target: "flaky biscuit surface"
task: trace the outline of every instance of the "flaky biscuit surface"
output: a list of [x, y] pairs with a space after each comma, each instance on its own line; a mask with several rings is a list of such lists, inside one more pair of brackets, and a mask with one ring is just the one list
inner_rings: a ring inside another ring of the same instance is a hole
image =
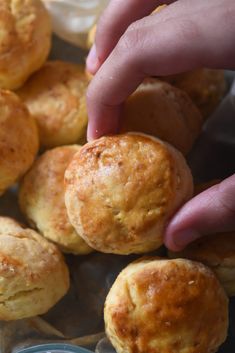
[[161, 141], [145, 135], [137, 134], [120, 135], [105, 137], [87, 144], [75, 155], [65, 174], [65, 201], [70, 221], [77, 231], [91, 247], [100, 251], [120, 254], [141, 253], [157, 249], [162, 243], [162, 237], [167, 220], [179, 206], [192, 196], [192, 176], [182, 155], [171, 146]]
[[169, 260], [153, 258], [145, 258], [131, 264], [120, 273], [113, 285], [107, 297], [104, 312], [105, 325], [107, 334], [118, 353], [214, 353], [226, 338], [228, 325], [228, 300], [223, 289], [214, 275], [208, 268], [201, 264], [186, 260]]
[[41, 145], [47, 148], [76, 143], [81, 139], [85, 139], [85, 131], [87, 122], [87, 118], [85, 94], [88, 82], [83, 66], [61, 61], [49, 61], [40, 70], [31, 77], [21, 89], [17, 92], [28, 108], [38, 125]]
[[33, 230], [24, 228], [15, 221], [9, 218], [0, 217], [0, 314], [0, 320], [15, 320], [42, 314], [46, 312], [67, 292], [69, 285], [69, 276], [67, 267], [59, 250]]
[[0, 194], [2, 194], [5, 190], [16, 182], [30, 167], [37, 153], [39, 144], [37, 127], [35, 121], [30, 115], [26, 107], [14, 93], [4, 90], [0, 90]]
[[0, 87], [7, 89], [16, 89], [22, 85], [32, 73], [41, 67], [48, 56], [51, 45], [51, 23], [50, 18], [41, 0], [1, 0], [0, 3]]
[[80, 146], [75, 145], [71, 146], [64, 146], [55, 148], [46, 152], [38, 158], [30, 170], [25, 176], [20, 186], [19, 201], [21, 209], [26, 216], [30, 224], [38, 229], [41, 234], [58, 245], [63, 251], [78, 254], [85, 254], [91, 252], [91, 249], [77, 233], [70, 223], [68, 218], [64, 200], [64, 173], [68, 165], [72, 159], [75, 153], [79, 151]]

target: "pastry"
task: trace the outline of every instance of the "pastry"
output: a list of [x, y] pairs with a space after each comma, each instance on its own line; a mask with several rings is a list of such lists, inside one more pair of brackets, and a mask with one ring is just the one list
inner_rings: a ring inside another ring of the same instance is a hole
[[41, 146], [45, 148], [50, 148], [62, 145], [73, 144], [85, 139], [87, 121], [86, 102], [85, 96], [88, 80], [82, 66], [60, 61], [52, 61], [46, 63], [41, 69], [30, 78], [27, 82], [17, 93], [27, 106], [29, 110], [36, 120], [38, 125]]
[[169, 252], [169, 256], [172, 258], [185, 258], [190, 259], [204, 263], [212, 269], [220, 281], [224, 288], [226, 292], [229, 296], [235, 296], [235, 231], [225, 233], [213, 234], [208, 236], [204, 236], [186, 247], [183, 251], [175, 253], [173, 252]]
[[9, 89], [13, 90], [19, 88], [33, 72], [39, 69], [45, 62], [50, 50], [51, 44], [51, 35], [52, 33], [50, 17], [41, 0], [0, 0], [0, 30], [1, 34], [0, 39], [0, 88]]
[[104, 137], [84, 145], [73, 158], [65, 173], [65, 201], [70, 222], [85, 241], [93, 248], [101, 252], [121, 254], [140, 253], [151, 251], [162, 245], [163, 234], [167, 222], [176, 210], [192, 196], [193, 188], [191, 173], [182, 154], [168, 144], [146, 135], [131, 133]]
[[68, 218], [64, 200], [64, 173], [66, 168], [76, 152], [80, 150], [80, 146], [73, 146], [64, 146], [55, 148], [44, 153], [34, 164], [29, 172], [25, 176], [20, 186], [19, 199], [20, 207], [22, 211], [26, 216], [31, 226], [35, 227], [43, 236], [57, 244], [64, 252], [68, 252], [76, 254], [87, 254], [92, 250], [76, 232], [70, 223]]
[[38, 150], [38, 133], [36, 124], [34, 120], [30, 115], [26, 107], [14, 93], [4, 90], [0, 90], [0, 195], [8, 188], [14, 184], [29, 168], [33, 162]]
[[104, 316], [106, 331], [108, 337], [118, 353], [209, 353], [216, 352], [218, 348], [226, 339], [228, 326], [228, 299], [223, 289], [211, 270], [202, 264], [183, 259], [171, 260], [152, 258], [144, 258], [129, 265], [119, 274], [108, 295], [105, 303]]
[[127, 99], [124, 110], [122, 131], [134, 131], [141, 132], [152, 135], [170, 143], [184, 154], [187, 154], [191, 149], [201, 130], [202, 124], [202, 117], [200, 113], [186, 94], [180, 90], [164, 82], [154, 79], [148, 79], [143, 82], [131, 96]]
[[45, 313], [65, 295], [69, 287], [69, 276], [68, 269], [61, 254], [54, 244], [50, 243], [33, 230], [24, 228], [11, 218], [0, 217], [0, 294], [1, 298], [0, 303], [0, 320], [16, 320], [31, 317]]

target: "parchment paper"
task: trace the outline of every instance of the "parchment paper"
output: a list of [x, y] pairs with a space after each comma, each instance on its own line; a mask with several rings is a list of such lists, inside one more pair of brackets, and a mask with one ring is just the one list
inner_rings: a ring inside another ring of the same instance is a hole
[[[20, 348], [29, 346], [35, 343], [54, 342], [65, 342], [87, 347], [94, 351], [101, 353], [114, 353], [113, 349], [104, 337], [103, 316], [103, 304], [107, 293], [111, 285], [122, 268], [139, 256], [120, 256], [95, 253], [83, 257], [67, 256], [66, 260], [70, 268], [71, 278], [71, 287], [69, 293], [52, 309], [45, 316], [13, 322], [0, 322], [0, 353], [7, 353], [16, 352]], [[235, 98], [231, 95], [235, 92], [230, 91], [215, 114], [209, 119], [202, 133], [188, 159], [196, 182], [206, 181], [215, 178], [224, 178], [235, 172]], [[55, 37], [51, 55], [51, 59], [60, 59], [83, 63], [86, 53], [62, 41]], [[0, 214], [14, 217], [22, 222], [24, 220], [18, 209], [17, 202], [16, 190], [12, 189], [0, 198]], [[230, 327], [228, 339], [218, 352], [223, 353], [234, 353], [235, 341], [235, 300], [231, 300], [230, 309]], [[228, 72], [228, 79], [230, 83], [234, 73]], [[164, 249], [160, 249], [156, 254], [164, 256]]]

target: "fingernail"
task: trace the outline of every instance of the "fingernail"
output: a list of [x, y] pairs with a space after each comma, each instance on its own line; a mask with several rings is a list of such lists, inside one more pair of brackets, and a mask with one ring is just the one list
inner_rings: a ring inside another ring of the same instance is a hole
[[100, 65], [99, 60], [97, 56], [96, 47], [97, 46], [93, 45], [90, 51], [86, 60], [86, 66], [87, 70], [92, 74], [95, 74], [98, 69]]
[[89, 142], [99, 137], [98, 134], [99, 134], [98, 130], [93, 131], [95, 130], [91, 127], [91, 124], [88, 124], [87, 133], [87, 141]]
[[178, 231], [178, 232], [174, 234], [174, 233], [170, 236], [171, 240], [171, 242], [168, 238], [168, 242], [170, 246], [171, 249], [175, 251], [179, 251], [186, 247], [186, 246], [202, 236], [197, 230], [193, 229], [184, 229], [186, 230]]

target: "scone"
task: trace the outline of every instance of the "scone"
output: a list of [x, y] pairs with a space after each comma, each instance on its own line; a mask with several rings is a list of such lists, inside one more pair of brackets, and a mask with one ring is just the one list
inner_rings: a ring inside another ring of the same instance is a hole
[[0, 195], [9, 187], [15, 183], [29, 168], [33, 162], [38, 150], [38, 133], [36, 124], [34, 120], [30, 115], [27, 109], [17, 96], [13, 93], [5, 90], [0, 90]]
[[0, 305], [0, 320], [16, 320], [31, 317], [45, 313], [65, 295], [69, 287], [69, 275], [67, 267], [61, 254], [57, 248], [33, 230], [24, 228], [15, 221], [9, 218], [0, 217], [0, 294], [1, 298]]
[[201, 130], [203, 120], [200, 113], [186, 94], [180, 90], [164, 82], [154, 79], [147, 79], [137, 89], [127, 100], [124, 110], [123, 124], [122, 131], [137, 131], [152, 135], [170, 143], [178, 149], [184, 154], [187, 154], [191, 149]]
[[225, 93], [226, 89], [226, 83], [223, 70], [218, 70], [202, 68], [181, 74], [166, 77], [160, 79], [164, 79], [187, 93], [195, 104], [199, 109], [204, 119], [210, 116], [219, 104]]
[[228, 327], [228, 300], [223, 289], [211, 270], [201, 264], [187, 260], [168, 260], [153, 258], [144, 258], [127, 266], [118, 276], [107, 297], [105, 305], [104, 314], [106, 333], [118, 353], [211, 353], [216, 352], [219, 346], [225, 341]]
[[86, 75], [82, 66], [60, 61], [52, 61], [46, 63], [38, 72], [33, 75], [17, 93], [25, 103], [31, 113], [35, 118], [38, 124], [41, 146], [47, 148], [76, 143], [85, 136], [87, 121], [86, 101], [85, 96], [88, 80]]
[[235, 296], [235, 232], [228, 232], [226, 233], [214, 234], [209, 236], [203, 237], [194, 242], [188, 246], [182, 251], [177, 253], [169, 252], [169, 256], [172, 258], [186, 258], [201, 262], [205, 264], [211, 268], [215, 273], [218, 278], [225, 289], [226, 293], [230, 296]]
[[192, 196], [193, 187], [191, 173], [181, 153], [176, 150], [171, 146], [159, 140], [146, 135], [136, 134], [135, 133], [104, 137], [89, 143], [82, 147], [72, 160], [65, 173], [65, 201], [70, 221], [76, 230], [91, 247], [101, 252], [121, 254], [140, 253], [151, 251], [162, 245], [162, 240], [165, 227], [168, 220], [178, 208]]
[[68, 146], [58, 147], [47, 152], [40, 156], [31, 169], [25, 176], [20, 186], [19, 199], [20, 207], [22, 211], [26, 216], [31, 226], [36, 227], [41, 234], [58, 245], [63, 251], [78, 254], [87, 254], [92, 250], [76, 232], [70, 223], [68, 218], [64, 200], [64, 173], [66, 168], [72, 159], [75, 153], [79, 151], [80, 146], [73, 146]]
[[32, 73], [40, 68], [46, 60], [50, 50], [51, 44], [51, 23], [49, 15], [44, 6], [41, 0], [0, 0], [0, 81], [0, 88], [9, 89], [13, 90], [19, 88], [27, 79]]

